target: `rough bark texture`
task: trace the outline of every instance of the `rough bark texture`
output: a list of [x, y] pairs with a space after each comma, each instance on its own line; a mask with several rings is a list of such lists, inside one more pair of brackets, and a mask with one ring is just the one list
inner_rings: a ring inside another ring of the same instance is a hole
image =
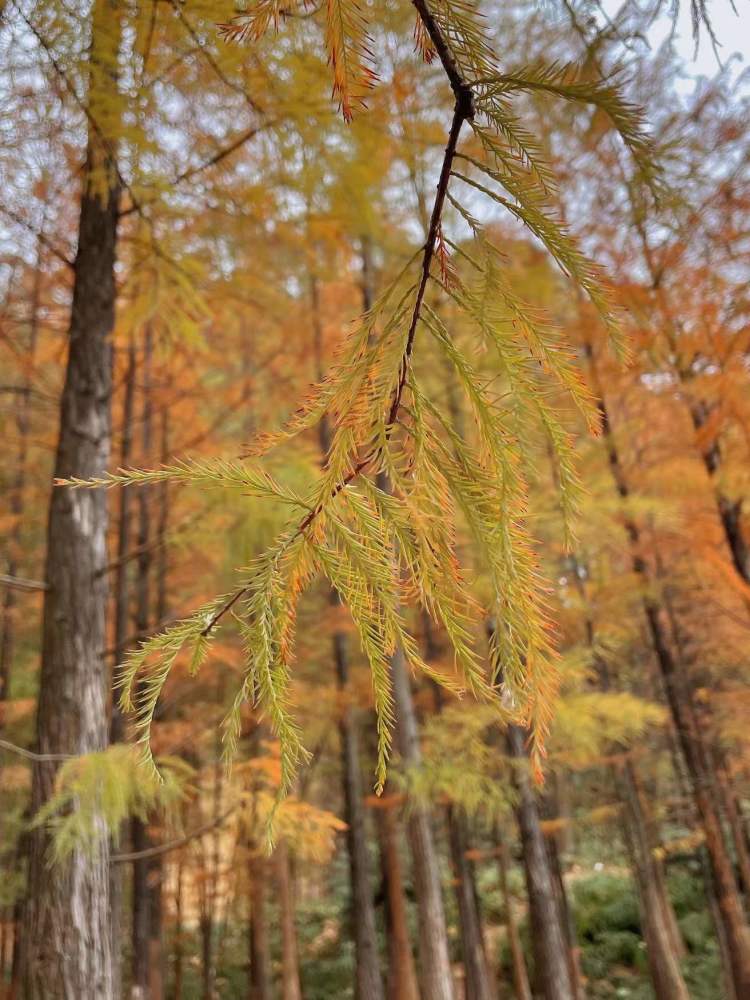
[[[41, 754], [80, 754], [103, 749], [108, 740], [107, 671], [103, 657], [107, 595], [106, 562], [107, 501], [105, 491], [54, 488], [49, 513], [43, 631], [36, 741]], [[55, 477], [100, 477], [107, 469], [110, 451], [111, 345], [115, 296], [114, 272], [119, 184], [98, 138], [91, 129], [80, 212], [66, 374], [62, 398]], [[103, 822], [101, 841], [95, 854], [75, 852], [65, 864], [49, 868], [46, 830], [35, 830], [30, 838], [29, 886], [24, 935], [26, 989], [29, 1000], [113, 997], [113, 983], [109, 891], [109, 846]], [[101, 62], [109, 72], [98, 78], [98, 87], [106, 89], [103, 79], [111, 80], [110, 102], [118, 102], [114, 75], [119, 44], [119, 18], [116, 4], [98, 0], [94, 7], [91, 62]], [[33, 766], [32, 803], [35, 810], [51, 796], [58, 764], [45, 760]]]
[[496, 993], [488, 965], [483, 936], [478, 896], [472, 863], [468, 857], [469, 842], [466, 816], [456, 806], [449, 806], [447, 813], [449, 839], [455, 891], [459, 914], [465, 982], [465, 996], [474, 1000], [493, 1000]]
[[521, 839], [531, 922], [536, 975], [541, 992], [546, 1000], [576, 1000], [571, 974], [568, 944], [558, 901], [554, 875], [540, 821], [539, 809], [526, 764], [525, 734], [518, 726], [510, 725], [507, 734], [510, 757], [516, 762], [515, 777], [518, 792], [517, 817]]
[[406, 902], [398, 840], [398, 826], [395, 812], [396, 804], [386, 792], [376, 807], [377, 828], [380, 850], [386, 913], [386, 929], [388, 956], [386, 993], [388, 1000], [420, 1000], [409, 933]]
[[[454, 990], [449, 958], [448, 941], [441, 889], [437, 854], [435, 846], [430, 814], [424, 805], [413, 803], [407, 819], [407, 834], [410, 846], [419, 925], [419, 968], [422, 993], [432, 1000], [453, 1000]], [[419, 766], [421, 758], [416, 719], [409, 679], [403, 654], [399, 649], [391, 659], [391, 672], [396, 710], [398, 747], [406, 766]]]

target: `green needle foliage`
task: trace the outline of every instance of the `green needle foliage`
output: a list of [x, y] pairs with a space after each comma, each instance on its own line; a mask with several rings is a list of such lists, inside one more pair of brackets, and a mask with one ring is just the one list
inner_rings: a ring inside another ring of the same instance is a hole
[[[241, 575], [238, 589], [150, 639], [127, 658], [120, 677], [122, 706], [133, 710], [148, 759], [149, 727], [165, 680], [182, 649], [192, 650], [194, 671], [206, 656], [208, 643], [231, 614], [236, 619], [246, 650], [247, 671], [225, 724], [229, 754], [238, 740], [240, 707], [247, 699], [262, 707], [282, 745], [282, 795], [306, 758], [290, 702], [296, 610], [301, 595], [318, 576], [326, 578], [349, 608], [370, 667], [379, 722], [378, 787], [383, 784], [394, 719], [389, 660], [399, 646], [414, 670], [429, 671], [408, 628], [407, 610], [419, 604], [449, 636], [455, 655], [459, 687], [495, 706], [499, 717], [509, 705], [517, 721], [530, 728], [532, 757], [538, 770], [557, 689], [556, 657], [527, 511], [525, 444], [532, 430], [544, 430], [555, 454], [566, 514], [573, 515], [578, 487], [572, 444], [555, 408], [562, 391], [582, 410], [592, 430], [597, 427], [597, 411], [578, 373], [574, 351], [548, 318], [516, 296], [504, 271], [503, 254], [488, 240], [475, 216], [476, 192], [519, 220], [593, 303], [611, 334], [617, 336], [617, 317], [605, 281], [556, 215], [554, 175], [541, 153], [541, 141], [526, 128], [519, 100], [530, 93], [567, 100], [606, 113], [633, 156], [641, 176], [655, 188], [656, 170], [639, 110], [625, 100], [617, 83], [583, 78], [574, 67], [552, 63], [501, 74], [478, 9], [471, 0], [436, 0], [416, 6], [431, 43], [418, 46], [428, 59], [438, 54], [458, 100], [426, 243], [362, 317], [327, 376], [279, 432], [258, 437], [244, 462], [188, 462], [151, 472], [124, 471], [105, 479], [104, 485], [162, 480], [233, 489], [290, 506], [288, 527]], [[375, 80], [361, 69], [367, 55], [366, 28], [354, 0], [342, 0], [329, 8], [328, 40], [336, 96], [347, 118], [362, 104], [363, 89]], [[325, 466], [309, 496], [297, 497], [263, 470], [264, 455], [310, 430], [325, 416], [333, 432]], [[416, 363], [422, 338], [432, 339], [454, 372], [472, 418], [471, 432], [460, 436], [420, 375]], [[467, 529], [493, 584], [490, 605], [480, 603], [459, 561], [456, 538]], [[256, 38], [279, 21], [277, 6], [264, 3], [245, 12], [228, 38]], [[506, 381], [501, 398], [494, 396], [471, 359], [478, 350], [492, 351]], [[444, 236], [446, 204], [454, 207], [456, 223], [469, 225], [474, 239], [468, 246]], [[458, 341], [438, 309], [441, 302], [455, 308], [472, 337]], [[494, 623], [490, 663], [481, 652], [487, 621]], [[458, 142], [465, 122], [471, 127], [465, 147]]]

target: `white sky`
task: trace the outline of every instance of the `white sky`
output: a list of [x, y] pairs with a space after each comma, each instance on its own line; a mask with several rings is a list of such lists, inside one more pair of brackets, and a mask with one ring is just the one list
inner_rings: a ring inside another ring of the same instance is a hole
[[[707, 0], [707, 9], [719, 46], [719, 57], [724, 64], [736, 53], [741, 57], [733, 62], [734, 74], [746, 68], [750, 62], [750, 0], [735, 0], [736, 12], [732, 7], [730, 0]], [[706, 29], [701, 29], [700, 42], [697, 55], [692, 34], [690, 0], [680, 0], [676, 34], [676, 50], [685, 61], [686, 68], [692, 75], [713, 77], [720, 67]], [[671, 21], [665, 16], [653, 26], [649, 35], [655, 47], [668, 35], [671, 28]], [[609, 15], [613, 15], [621, 6], [621, 0], [603, 0], [602, 7]]]

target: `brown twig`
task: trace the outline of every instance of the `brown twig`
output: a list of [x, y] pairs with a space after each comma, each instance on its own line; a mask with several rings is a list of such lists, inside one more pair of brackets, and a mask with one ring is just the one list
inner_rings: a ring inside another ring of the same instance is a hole
[[60, 762], [73, 759], [75, 755], [67, 754], [43, 753], [39, 753], [25, 749], [4, 739], [0, 739], [0, 749], [10, 752], [34, 762]]
[[110, 855], [110, 863], [118, 864], [156, 857], [168, 853], [185, 845], [191, 841], [200, 837], [222, 826], [239, 807], [237, 802], [218, 817], [205, 823], [175, 840], [138, 851]]
[[13, 589], [17, 589], [27, 591], [45, 591], [49, 589], [47, 582], [4, 574], [0, 574], [0, 585]]

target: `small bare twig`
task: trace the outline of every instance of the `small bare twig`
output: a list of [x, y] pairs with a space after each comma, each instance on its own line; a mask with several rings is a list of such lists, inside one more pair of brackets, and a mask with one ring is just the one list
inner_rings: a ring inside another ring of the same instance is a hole
[[77, 755], [67, 754], [37, 753], [16, 745], [4, 739], [0, 739], [0, 749], [8, 751], [33, 762], [60, 762], [73, 759]]
[[47, 582], [4, 574], [0, 574], [0, 585], [13, 589], [28, 591], [45, 591], [49, 589]]

